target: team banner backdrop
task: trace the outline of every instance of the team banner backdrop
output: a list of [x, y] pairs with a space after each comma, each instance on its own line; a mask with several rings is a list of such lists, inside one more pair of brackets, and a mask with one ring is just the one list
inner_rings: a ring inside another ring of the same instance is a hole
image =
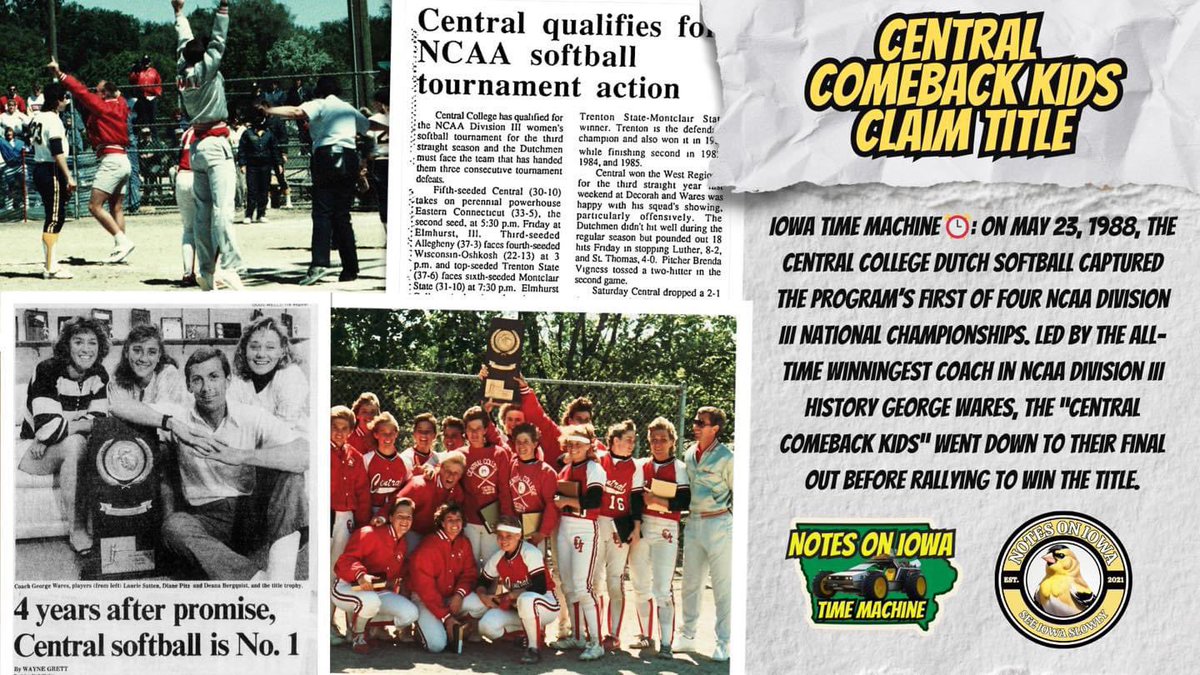
[[1200, 5], [1180, 0], [1141, 2], [863, 2], [764, 0], [734, 3], [705, 0], [705, 23], [715, 34], [726, 107], [716, 134], [722, 152], [712, 165], [714, 185], [733, 185], [738, 191], [770, 191], [800, 182], [828, 185], [878, 182], [901, 187], [965, 181], [1114, 185], [1129, 183], [1196, 187], [1200, 157], [1189, 151], [1199, 141], [1195, 121], [1200, 65], [1196, 28]]

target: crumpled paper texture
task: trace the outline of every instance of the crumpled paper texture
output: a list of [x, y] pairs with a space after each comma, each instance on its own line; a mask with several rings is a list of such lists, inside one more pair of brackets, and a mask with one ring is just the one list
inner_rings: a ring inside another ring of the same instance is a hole
[[[1199, 361], [1195, 356], [1200, 281], [1195, 267], [1200, 197], [1179, 188], [1128, 186], [1112, 189], [970, 183], [926, 189], [871, 185], [820, 187], [802, 185], [747, 199], [746, 232], [746, 297], [754, 301], [750, 493], [747, 497], [750, 553], [746, 579], [746, 672], [887, 675], [942, 673], [993, 675], [1079, 675], [1194, 672], [1189, 656], [1199, 648], [1192, 564], [1200, 553], [1200, 520], [1196, 509], [1200, 462], [1196, 455]], [[878, 519], [918, 520], [959, 531], [955, 566], [961, 576], [927, 633], [915, 628], [830, 628], [811, 625], [806, 588], [796, 561], [784, 559], [792, 523], [805, 519], [869, 522]], [[1128, 608], [1118, 624], [1096, 643], [1073, 649], [1047, 649], [1018, 634], [1002, 616], [994, 590], [994, 571], [1004, 540], [1026, 519], [1054, 510], [1075, 510], [1098, 518], [1122, 539], [1132, 566], [1132, 588]], [[987, 215], [1138, 215], [1179, 215], [1178, 236], [1121, 243], [1099, 238], [968, 238], [962, 241], [891, 238], [768, 237], [770, 218], [782, 215], [937, 214], [963, 212], [980, 219]], [[778, 288], [895, 285], [953, 287], [1169, 287], [1175, 290], [1168, 310], [820, 310], [776, 308]], [[919, 250], [941, 251], [1074, 250], [1163, 251], [1168, 257], [1159, 274], [793, 274], [779, 268], [785, 252], [803, 250]], [[782, 346], [779, 341], [781, 323], [885, 323], [1154, 323], [1169, 336], [1162, 344], [1052, 347]], [[929, 449], [905, 456], [782, 454], [778, 445], [785, 432], [944, 432], [1166, 432], [1168, 451], [1157, 455], [933, 455]], [[890, 359], [950, 360], [1023, 359], [1167, 360], [1164, 382], [783, 382], [783, 360]], [[1142, 396], [1142, 417], [1034, 420], [809, 418], [803, 415], [807, 396]], [[1141, 490], [821, 491], [804, 489], [804, 478], [811, 469], [1137, 469]]]
[[[736, 191], [770, 191], [801, 182], [828, 185], [867, 183], [912, 186], [964, 181], [1040, 183], [1078, 185], [1161, 184], [1196, 188], [1200, 178], [1200, 4], [1183, 0], [1122, 1], [1068, 0], [1055, 1], [971, 1], [947, 2], [902, 0], [898, 2], [803, 0], [702, 0], [705, 24], [714, 32], [724, 93], [724, 112], [716, 133], [721, 155], [712, 163], [712, 185], [732, 185]], [[1046, 12], [1038, 41], [1044, 58], [1074, 55], [1094, 59], [1121, 58], [1129, 65], [1121, 103], [1106, 112], [1083, 108], [1075, 154], [1046, 158], [987, 158], [978, 156], [870, 159], [858, 156], [851, 147], [851, 129], [857, 112], [814, 111], [805, 103], [804, 86], [811, 68], [821, 59], [873, 58], [873, 42], [880, 23], [892, 13], [936, 12]]]

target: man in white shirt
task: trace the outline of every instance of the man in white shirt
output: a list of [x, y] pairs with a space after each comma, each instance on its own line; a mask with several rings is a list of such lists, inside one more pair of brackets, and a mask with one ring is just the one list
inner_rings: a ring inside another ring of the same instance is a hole
[[16, 99], [9, 99], [6, 104], [4, 110], [0, 115], [0, 134], [2, 134], [4, 129], [12, 129], [16, 138], [24, 138], [27, 124], [28, 125], [31, 118], [18, 110]]
[[[228, 401], [226, 395], [232, 369], [223, 351], [205, 347], [191, 353], [185, 367], [185, 380], [195, 402], [192, 408], [163, 416], [160, 426], [173, 432], [179, 444], [177, 456], [182, 483], [183, 504], [165, 519], [162, 529], [164, 544], [169, 550], [203, 570], [207, 578], [229, 580], [294, 580], [297, 544], [308, 523], [304, 473], [308, 467], [309, 452], [306, 441], [292, 427], [260, 408]], [[261, 569], [245, 555], [262, 543], [272, 544], [266, 571]], [[291, 542], [291, 546], [278, 547], [281, 541]], [[193, 433], [197, 429], [203, 430], [207, 437]]]
[[342, 266], [338, 281], [352, 281], [358, 278], [359, 268], [355, 240], [350, 213], [361, 162], [356, 149], [357, 136], [365, 133], [371, 128], [387, 128], [372, 124], [350, 104], [340, 99], [341, 85], [335, 77], [323, 76], [318, 79], [313, 99], [298, 106], [262, 107], [266, 114], [289, 119], [309, 121], [313, 147], [311, 166], [313, 185], [313, 197], [311, 253], [312, 257], [308, 273], [299, 283], [306, 286], [314, 284], [330, 273], [330, 251], [332, 242], [337, 244]]

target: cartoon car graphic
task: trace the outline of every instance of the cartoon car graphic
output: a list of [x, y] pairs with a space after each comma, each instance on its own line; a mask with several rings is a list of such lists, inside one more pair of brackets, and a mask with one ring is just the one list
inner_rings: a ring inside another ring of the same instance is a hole
[[822, 599], [829, 599], [836, 593], [847, 593], [857, 595], [869, 600], [884, 600], [890, 591], [901, 591], [909, 598], [915, 600], [924, 598], [927, 590], [927, 580], [921, 573], [919, 560], [901, 561], [891, 557], [884, 557], [854, 566], [848, 570], [836, 573], [828, 571], [819, 572], [813, 582], [813, 592], [816, 597]]

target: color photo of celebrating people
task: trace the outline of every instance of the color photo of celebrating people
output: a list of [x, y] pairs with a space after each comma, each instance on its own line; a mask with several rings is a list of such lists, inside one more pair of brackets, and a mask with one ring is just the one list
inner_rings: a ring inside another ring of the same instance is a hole
[[6, 93], [0, 100], [0, 220], [24, 224], [0, 228], [0, 288], [90, 290], [94, 289], [227, 290], [309, 287], [343, 291], [385, 289], [389, 108], [390, 2], [301, 0], [16, 0], [0, 4], [0, 32], [13, 38], [0, 43]]
[[16, 333], [12, 348], [11, 394], [5, 401], [14, 408], [15, 473], [7, 480], [15, 497], [16, 581], [141, 580], [295, 581], [309, 578], [307, 473], [310, 462], [315, 313], [310, 305], [174, 306], [68, 306], [49, 304], [15, 307]]
[[564, 672], [727, 672], [730, 652], [735, 319], [718, 316], [466, 312], [336, 309], [333, 316], [330, 432], [332, 492], [331, 671], [393, 672], [435, 665], [453, 672], [494, 672], [521, 663]]

